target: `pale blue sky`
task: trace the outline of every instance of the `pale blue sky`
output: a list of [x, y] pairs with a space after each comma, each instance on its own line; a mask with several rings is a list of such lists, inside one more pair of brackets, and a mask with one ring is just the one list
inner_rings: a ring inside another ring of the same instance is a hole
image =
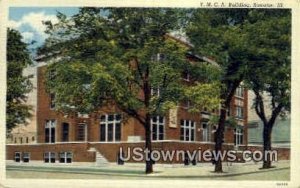
[[42, 45], [47, 36], [44, 32], [46, 27], [41, 23], [44, 21], [50, 20], [55, 23], [56, 19], [55, 13], [60, 12], [69, 16], [73, 15], [78, 13], [78, 7], [10, 7], [9, 12], [9, 27], [15, 29], [19, 31], [23, 37], [23, 41], [27, 43], [31, 43], [32, 41], [36, 41], [35, 45], [30, 45], [29, 48], [31, 50], [37, 47]]
[[12, 20], [19, 20], [25, 15], [31, 12], [44, 12], [49, 15], [55, 15], [57, 11], [61, 12], [67, 15], [68, 16], [78, 13], [78, 7], [10, 7], [9, 12], [9, 19]]

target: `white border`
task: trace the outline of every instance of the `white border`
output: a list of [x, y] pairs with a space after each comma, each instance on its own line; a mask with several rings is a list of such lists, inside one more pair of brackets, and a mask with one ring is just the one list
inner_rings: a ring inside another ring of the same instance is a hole
[[[134, 1], [126, 0], [87, 0], [83, 1], [77, 0], [50, 0], [46, 1], [36, 0], [0, 0], [0, 53], [0, 106], [0, 131], [2, 134], [0, 141], [0, 169], [0, 186], [13, 187], [40, 187], [46, 184], [49, 188], [50, 186], [61, 187], [145, 187], [160, 186], [169, 187], [167, 186], [178, 187], [197, 187], [201, 186], [220, 187], [236, 186], [241, 187], [276, 187], [277, 181], [223, 181], [201, 180], [186, 181], [182, 180], [108, 180], [75, 180], [23, 179], [5, 179], [5, 105], [6, 75], [6, 66], [5, 62], [6, 46], [6, 23], [8, 19], [8, 6], [36, 7], [41, 6], [101, 6], [118, 7], [122, 6], [131, 7], [186, 7], [191, 8], [200, 6], [200, 2], [221, 2], [216, 0], [214, 1], [192, 0], [185, 2], [178, 0], [170, 0], [166, 1], [156, 0], [138, 0]], [[292, 88], [291, 137], [291, 145], [292, 149], [291, 156], [291, 180], [287, 182], [289, 187], [300, 187], [300, 181], [299, 175], [300, 171], [300, 165], [297, 163], [300, 156], [299, 148], [300, 144], [300, 116], [297, 114], [300, 113], [300, 86], [299, 82], [300, 78], [299, 74], [300, 70], [299, 60], [300, 58], [300, 44], [298, 36], [300, 36], [299, 28], [300, 8], [299, 10], [300, 0], [289, 0], [273, 1], [267, 0], [261, 1], [257, 0], [256, 2], [260, 2], [276, 4], [276, 2], [283, 2], [285, 8], [292, 8], [292, 83]], [[249, 3], [254, 2], [253, 0], [239, 1], [233, 1], [224, 0], [225, 3], [231, 2], [234, 3], [238, 2]]]

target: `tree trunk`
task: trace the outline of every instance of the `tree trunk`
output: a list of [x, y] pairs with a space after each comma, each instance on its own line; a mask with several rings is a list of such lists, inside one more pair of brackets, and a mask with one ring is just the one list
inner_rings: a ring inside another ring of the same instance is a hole
[[150, 120], [151, 122], [151, 118], [150, 114], [147, 113], [146, 115], [145, 122], [145, 150], [149, 151], [148, 154], [148, 156], [145, 156], [146, 167], [145, 172], [147, 174], [153, 173], [153, 164], [151, 158], [152, 147], [151, 140], [151, 125]]
[[[216, 154], [220, 152], [222, 152], [222, 146], [224, 135], [224, 128], [226, 116], [226, 108], [222, 108], [220, 113], [219, 124], [218, 128], [216, 132], [215, 139], [215, 150]], [[222, 167], [222, 163], [221, 158], [216, 158], [218, 159], [214, 159], [215, 165], [215, 172], [220, 173], [224, 172], [223, 171]]]
[[[227, 114], [227, 109], [230, 108], [230, 105], [232, 98], [234, 95], [236, 89], [239, 85], [242, 80], [242, 77], [239, 78], [239, 79], [233, 82], [227, 82], [226, 86], [227, 88], [227, 90], [223, 92], [219, 97], [225, 101], [222, 104], [220, 112], [220, 116], [218, 124], [218, 127], [215, 136], [215, 154], [216, 156], [220, 156], [221, 155], [216, 155], [220, 152], [222, 152], [222, 147], [224, 139], [225, 122]], [[217, 173], [221, 173], [223, 172], [222, 165], [222, 158], [220, 157], [216, 159], [215, 160], [215, 171], [213, 171]]]
[[271, 127], [269, 123], [265, 124], [264, 123], [263, 136], [263, 164], [262, 168], [264, 169], [269, 168], [271, 168], [271, 161], [270, 156], [267, 156], [267, 152], [270, 151], [271, 151], [271, 137], [272, 125]]

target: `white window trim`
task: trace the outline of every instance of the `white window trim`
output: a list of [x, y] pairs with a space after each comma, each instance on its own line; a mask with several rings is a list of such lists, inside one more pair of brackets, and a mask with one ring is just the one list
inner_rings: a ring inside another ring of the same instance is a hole
[[[183, 121], [183, 125], [180, 125], [180, 129], [183, 128], [183, 140], [181, 141], [186, 141], [191, 142], [196, 140], [196, 122], [195, 122], [191, 120], [181, 120]], [[189, 140], [186, 139], [186, 129], [189, 129]], [[193, 132], [190, 130], [194, 130], [194, 137], [193, 141], [191, 138], [192, 134], [191, 132]]]
[[[158, 87], [159, 88], [155, 87], [151, 87], [151, 96], [155, 96], [160, 97], [160, 88]], [[156, 91], [156, 93], [153, 92]]]
[[[68, 156], [67, 158], [68, 154], [71, 154], [71, 163], [73, 163], [73, 153], [71, 152], [59, 152], [59, 163], [67, 163]], [[61, 154], [65, 155], [63, 156], [64, 160], [64, 162], [60, 162], [61, 157], [62, 159]]]
[[[48, 143], [55, 143], [57, 138], [56, 137], [56, 120], [50, 119], [52, 120], [46, 120], [45, 130], [47, 127], [49, 130], [49, 142], [45, 142]], [[54, 142], [51, 142], [52, 133], [52, 129], [50, 128], [54, 128], [54, 133], [53, 133], [55, 137]]]
[[245, 118], [244, 117], [244, 111], [242, 106], [235, 106], [236, 112], [236, 118], [241, 119]]
[[[153, 118], [151, 118], [151, 140], [158, 141], [159, 139], [160, 141], [159, 136], [161, 133], [159, 131], [159, 126], [161, 126], [162, 124], [163, 128], [163, 138], [162, 140], [166, 139], [165, 138], [165, 117], [163, 117], [163, 123], [161, 123], [160, 124], [159, 119], [161, 116], [156, 116], [156, 122], [153, 122]], [[155, 124], [157, 125], [156, 129], [157, 137], [156, 139], [153, 139], [153, 125]]]
[[[120, 125], [120, 133], [122, 137], [122, 126], [121, 122], [122, 120], [122, 116], [120, 120], [116, 120], [116, 115], [121, 115], [116, 113], [114, 114], [106, 114], [102, 115], [105, 116], [105, 121], [103, 122], [100, 118], [99, 131], [100, 133], [101, 129], [101, 125], [105, 125], [105, 141], [100, 141], [103, 142], [118, 142], [120, 141], [116, 141], [116, 124], [119, 123]], [[108, 141], [108, 124], [113, 124], [113, 139], [112, 141]], [[113, 121], [109, 121], [108, 118], [109, 115], [114, 115], [114, 117]], [[100, 140], [101, 138], [101, 133], [100, 135]], [[121, 138], [120, 139], [121, 141]]]
[[15, 152], [14, 157], [14, 161], [17, 162], [16, 159], [16, 157], [17, 159], [16, 154], [19, 154], [18, 160], [19, 158], [19, 164], [22, 160], [22, 153], [20, 152]]
[[[209, 122], [203, 122], [201, 123], [202, 135], [202, 142], [212, 142], [211, 139], [211, 126], [207, 123]], [[205, 123], [207, 128], [205, 129], [203, 127], [203, 126]], [[205, 130], [205, 134], [206, 132], [205, 137], [207, 139], [204, 139], [204, 130]]]
[[242, 133], [242, 129], [240, 128], [236, 128], [234, 132], [235, 140], [235, 141], [234, 145], [237, 146], [243, 145], [243, 143], [242, 136], [245, 134]]
[[[23, 152], [22, 157], [22, 162], [25, 163], [29, 163], [30, 161], [30, 153], [28, 152]], [[28, 158], [28, 162], [24, 162], [25, 157], [26, 158]], [[25, 154], [28, 154], [28, 156], [25, 156]]]
[[244, 98], [244, 88], [241, 86], [240, 86], [236, 89], [235, 96], [239, 98]]
[[[54, 160], [55, 158], [54, 164], [56, 161], [56, 153], [54, 152], [44, 152], [44, 163], [52, 163], [51, 160], [51, 154], [54, 154]], [[48, 162], [45, 162], [46, 156], [47, 153], [49, 157], [47, 158], [49, 159]]]

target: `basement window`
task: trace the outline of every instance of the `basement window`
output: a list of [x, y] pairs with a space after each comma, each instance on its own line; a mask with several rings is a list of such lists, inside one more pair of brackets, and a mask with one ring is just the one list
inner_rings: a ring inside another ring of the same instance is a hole
[[30, 153], [26, 152], [24, 152], [23, 155], [23, 161], [24, 163], [28, 163], [30, 160]]
[[21, 160], [21, 152], [15, 152], [15, 158], [14, 156], [15, 162], [21, 162], [20, 158]]
[[70, 152], [60, 152], [59, 156], [60, 158], [60, 163], [72, 163], [72, 153]]
[[47, 163], [55, 163], [55, 161], [56, 157], [54, 152], [45, 152], [44, 155], [44, 162]]

